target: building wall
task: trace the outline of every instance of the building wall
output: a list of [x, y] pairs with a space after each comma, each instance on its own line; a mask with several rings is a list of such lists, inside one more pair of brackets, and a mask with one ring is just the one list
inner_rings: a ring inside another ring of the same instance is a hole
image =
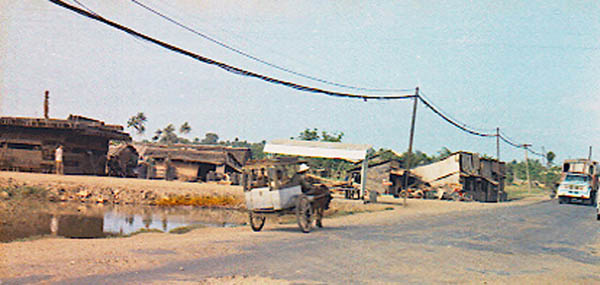
[[44, 129], [0, 126], [0, 169], [4, 169], [39, 172], [54, 172], [54, 153], [58, 145], [63, 145], [64, 151], [63, 157], [65, 174], [88, 174], [105, 175], [106, 156], [108, 149], [108, 138], [82, 135], [77, 130], [61, 129]]

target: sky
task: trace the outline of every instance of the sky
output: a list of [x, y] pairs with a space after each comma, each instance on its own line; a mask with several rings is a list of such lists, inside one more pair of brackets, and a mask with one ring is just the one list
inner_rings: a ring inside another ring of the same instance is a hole
[[[600, 3], [593, 1], [329, 1], [138, 0], [197, 31], [253, 56], [297, 72], [346, 85], [384, 89], [406, 89], [411, 91], [381, 93], [365, 92], [328, 85], [278, 70], [228, 50], [145, 10], [129, 0], [78, 0], [99, 15], [153, 37], [218, 61], [280, 79], [325, 89], [350, 93], [384, 95], [412, 94], [419, 85], [421, 94], [454, 119], [483, 132], [495, 132], [496, 127], [517, 143], [529, 143], [538, 152], [543, 149], [557, 153], [557, 160], [587, 156], [589, 146], [600, 152]], [[0, 0], [0, 116], [43, 117], [43, 92], [50, 90], [50, 117], [65, 118], [70, 114], [78, 114], [121, 125], [138, 112], [144, 112], [148, 118], [146, 134], [135, 139], [150, 138], [155, 130], [172, 123], [177, 126], [187, 121], [192, 127], [189, 139], [214, 131], [223, 140], [241, 139], [255, 142], [296, 136], [306, 128], [344, 133], [344, 141], [404, 152], [408, 145], [412, 102], [344, 99], [304, 92], [231, 73], [161, 48], [45, 1], [35, 0]], [[496, 138], [481, 138], [467, 134], [448, 124], [419, 103], [417, 113], [414, 149], [434, 154], [443, 147], [496, 156]], [[501, 160], [522, 160], [525, 151], [501, 144]]]

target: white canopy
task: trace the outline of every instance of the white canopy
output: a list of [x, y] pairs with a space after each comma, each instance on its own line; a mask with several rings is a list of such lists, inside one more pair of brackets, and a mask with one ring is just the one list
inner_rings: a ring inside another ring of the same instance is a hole
[[275, 153], [280, 154], [312, 157], [333, 158], [342, 159], [355, 162], [365, 159], [368, 150], [372, 146], [361, 144], [354, 144], [330, 142], [304, 141], [298, 140], [278, 139], [267, 143], [263, 151], [267, 153]]

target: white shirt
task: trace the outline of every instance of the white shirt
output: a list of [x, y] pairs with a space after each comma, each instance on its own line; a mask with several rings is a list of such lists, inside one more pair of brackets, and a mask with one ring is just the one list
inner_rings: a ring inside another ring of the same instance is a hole
[[63, 149], [59, 147], [59, 148], [56, 149], [55, 154], [55, 161], [60, 162], [64, 161], [63, 160]]

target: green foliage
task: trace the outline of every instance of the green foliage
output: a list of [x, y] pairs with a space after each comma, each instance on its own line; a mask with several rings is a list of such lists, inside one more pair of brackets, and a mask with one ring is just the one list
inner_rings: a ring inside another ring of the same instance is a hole
[[[177, 143], [186, 144], [192, 143], [188, 139], [183, 137], [179, 137], [176, 133], [176, 127], [172, 124], [168, 124], [165, 128], [156, 130], [155, 134], [152, 139], [155, 142], [166, 144], [173, 144]], [[180, 127], [179, 132], [182, 134], [186, 134], [191, 131], [191, 127], [187, 121]]]
[[[554, 167], [548, 167], [543, 165], [539, 160], [535, 159], [528, 159], [529, 165], [530, 179], [544, 184], [546, 188], [553, 188], [558, 182], [560, 178], [561, 168], [556, 166]], [[507, 164], [507, 183], [513, 183], [516, 179], [523, 180], [527, 180], [526, 168], [526, 164], [524, 161], [518, 162], [514, 160]]]
[[312, 130], [311, 130], [308, 128], [305, 129], [305, 130], [301, 132], [297, 138], [297, 139], [307, 141], [319, 141], [320, 139], [317, 128], [315, 128]]
[[554, 160], [556, 156], [554, 152], [550, 151], [546, 154], [547, 165], [548, 164], [547, 166], [550, 167], [553, 163]]
[[204, 138], [200, 141], [200, 144], [217, 144], [219, 139], [219, 136], [215, 133], [206, 133]]
[[142, 134], [146, 131], [145, 125], [147, 118], [143, 112], [138, 112], [137, 114], [129, 118], [127, 122], [127, 127], [135, 129], [138, 134]]
[[189, 134], [191, 131], [191, 127], [188, 122], [183, 122], [185, 123], [181, 125], [179, 131], [182, 134]]
[[300, 133], [296, 138], [299, 140], [310, 141], [314, 141], [337, 142], [341, 142], [343, 138], [344, 134], [343, 132], [338, 132], [330, 134], [326, 131], [322, 131], [320, 136], [317, 128], [313, 128], [312, 130], [308, 128], [307, 127], [304, 131], [300, 132]]

